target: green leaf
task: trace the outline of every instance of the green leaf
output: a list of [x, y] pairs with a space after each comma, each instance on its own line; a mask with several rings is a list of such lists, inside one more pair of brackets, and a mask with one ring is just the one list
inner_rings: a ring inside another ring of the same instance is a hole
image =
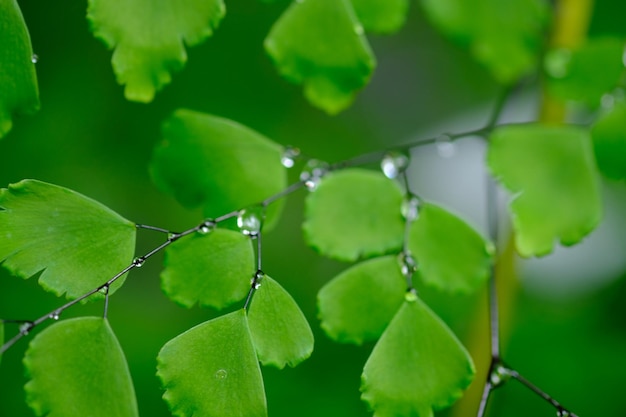
[[519, 125], [499, 128], [491, 135], [487, 158], [489, 167], [493, 174], [513, 195], [510, 205], [513, 217], [513, 225], [516, 232], [516, 246], [520, 255], [527, 257], [533, 255], [539, 256], [551, 253], [555, 238], [565, 245], [573, 245], [594, 229], [600, 221], [602, 212], [601, 199], [589, 134], [587, 130], [572, 126]]
[[62, 321], [54, 324], [37, 335], [31, 342], [24, 359], [25, 369], [31, 380], [25, 385], [27, 403], [34, 411], [37, 416], [58, 417], [131, 417], [138, 416], [137, 405], [133, 386], [127, 363], [120, 345], [111, 329], [107, 320], [97, 317], [82, 317]]
[[151, 102], [156, 92], [171, 81], [171, 72], [179, 70], [183, 67], [187, 59], [185, 47], [200, 44], [212, 34], [225, 14], [224, 0], [167, 0], [156, 3], [149, 0], [89, 0], [87, 16], [94, 36], [102, 40], [108, 48], [114, 49], [112, 60], [113, 68], [119, 83], [125, 85], [125, 95], [128, 100], [143, 102]]
[[374, 411], [374, 417], [394, 417], [398, 416], [433, 417], [433, 411], [448, 407], [459, 398], [470, 383], [475, 373], [474, 366], [467, 352], [447, 326], [420, 300], [415, 296], [414, 301], [406, 301], [402, 306], [379, 340], [366, 363], [362, 374], [362, 399], [367, 402]]
[[173, 414], [179, 417], [267, 417], [267, 411], [262, 376], [251, 339], [245, 310], [238, 310], [199, 325], [174, 338], [164, 345], [158, 356], [158, 374], [166, 390], [163, 396]]
[[[135, 248], [135, 225], [99, 203], [69, 189], [33, 180], [24, 180], [0, 191], [0, 258], [2, 265], [13, 274], [26, 279], [40, 272], [39, 283], [43, 288], [60, 296], [65, 293], [68, 298], [76, 298], [98, 287], [127, 267], [132, 261]], [[124, 277], [120, 277], [110, 288], [110, 294], [122, 284]]]
[[166, 249], [165, 256], [166, 269], [161, 273], [162, 287], [166, 295], [174, 301], [185, 307], [190, 308], [196, 303], [202, 306], [208, 306], [221, 309], [245, 297], [250, 286], [250, 277], [255, 273], [255, 257], [250, 238], [238, 232], [224, 229], [215, 229], [205, 236], [199, 233], [181, 239], [175, 242]]
[[39, 109], [39, 98], [37, 81], [34, 62], [34, 56], [28, 31], [17, 1], [13, 0], [5, 0], [0, 2], [0, 57], [0, 138], [6, 135], [12, 127], [12, 118], [14, 114], [31, 114]]
[[368, 83], [376, 64], [375, 58], [363, 33], [363, 28], [357, 18], [349, 0], [308, 0], [304, 1], [294, 1], [274, 25], [265, 41], [265, 48], [281, 74], [290, 81], [303, 84], [305, 97], [314, 105], [331, 114], [335, 114], [347, 108], [352, 102], [357, 91]]
[[399, 186], [381, 173], [362, 169], [347, 169], [327, 174], [322, 180], [316, 190], [306, 197], [305, 221], [303, 227], [305, 238], [308, 244], [316, 249], [323, 255], [340, 260], [353, 261], [361, 257], [370, 257], [401, 249], [403, 240], [404, 222], [401, 213], [403, 194]]
[[490, 274], [493, 249], [491, 244], [487, 242], [473, 229], [461, 219], [438, 206], [431, 204], [426, 204], [420, 207], [419, 217], [411, 224], [408, 241], [409, 249], [418, 262], [420, 272], [424, 282], [445, 291], [466, 293], [473, 291], [486, 282]]
[[592, 128], [592, 137], [595, 155], [598, 166], [601, 172], [606, 176], [613, 179], [622, 180], [626, 179], [626, 103], [622, 102], [617, 102], [609, 112], [601, 116], [596, 122]]
[[477, 0], [473, 1], [461, 0], [422, 0], [422, 4], [427, 15], [436, 27], [443, 33], [468, 48], [476, 60], [486, 66], [500, 83], [510, 84], [535, 70], [543, 42], [545, 28], [548, 21], [549, 11], [545, 0]]
[[397, 31], [404, 25], [406, 18], [409, 6], [408, 0], [350, 0], [358, 18], [365, 30], [377, 33], [389, 34]]
[[573, 50], [563, 48], [550, 50], [546, 55], [544, 65], [547, 75], [547, 86], [551, 95], [567, 100], [581, 101], [592, 106], [598, 106], [603, 95], [617, 87], [624, 72], [624, 66], [622, 58], [625, 44], [624, 40], [616, 38], [595, 38], [578, 48]]
[[[190, 208], [202, 206], [207, 217], [215, 217], [256, 204], [267, 198], [284, 190], [287, 184], [286, 168], [281, 164], [282, 147], [256, 132], [233, 121], [215, 116], [181, 109], [176, 111], [172, 117], [164, 123], [163, 130], [164, 139], [154, 150], [150, 168], [153, 180], [162, 191], [172, 195], [184, 206]], [[264, 230], [268, 230], [276, 221], [284, 203], [282, 199], [268, 206]]]
[[260, 282], [261, 286], [257, 289], [252, 299], [248, 313], [251, 336], [260, 362], [265, 365], [272, 365], [280, 369], [284, 368], [286, 364], [293, 367], [309, 357], [313, 350], [314, 341], [313, 334], [305, 317], [293, 298], [274, 280], [268, 276], [264, 276]]
[[366, 341], [375, 340], [380, 336], [395, 314], [402, 303], [407, 285], [406, 281], [400, 271], [399, 262], [396, 256], [386, 256], [365, 261], [345, 270], [324, 286], [318, 294], [318, 304], [321, 326], [332, 339], [341, 342], [360, 344]]

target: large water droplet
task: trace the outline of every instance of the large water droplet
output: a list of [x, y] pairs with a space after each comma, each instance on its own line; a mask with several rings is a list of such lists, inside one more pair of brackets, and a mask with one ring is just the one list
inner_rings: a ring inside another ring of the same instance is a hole
[[437, 137], [435, 142], [436, 144], [438, 154], [443, 158], [449, 158], [454, 156], [456, 149], [451, 137], [447, 134], [443, 134]]
[[198, 228], [198, 233], [205, 235], [209, 233], [214, 230], [216, 226], [216, 222], [212, 219], [206, 219]]
[[413, 256], [407, 251], [404, 251], [399, 254], [398, 260], [399, 258], [400, 270], [404, 277], [408, 278], [412, 277], [417, 269], [417, 262]]
[[305, 166], [303, 170], [300, 175], [300, 180], [305, 182], [305, 185], [309, 191], [315, 191], [319, 184], [322, 178], [328, 171], [329, 167], [327, 163], [316, 159], [310, 159]]
[[221, 380], [226, 379], [228, 376], [228, 372], [224, 369], [218, 369], [215, 374], [215, 378]]
[[385, 176], [391, 179], [396, 178], [406, 170], [409, 164], [410, 160], [409, 156], [405, 153], [396, 151], [389, 151], [383, 158], [381, 162], [381, 168]]
[[287, 146], [284, 150], [281, 160], [282, 165], [286, 168], [292, 168], [295, 164], [296, 159], [300, 156], [300, 150], [296, 148], [289, 146]]
[[511, 377], [511, 370], [502, 364], [498, 362], [493, 368], [489, 377], [489, 380], [494, 389], [501, 386], [508, 381]]
[[237, 220], [237, 225], [243, 234], [248, 236], [255, 237], [260, 233], [265, 215], [265, 207], [261, 205], [257, 206], [253, 206], [242, 210], [238, 213]]
[[409, 194], [404, 199], [402, 203], [401, 209], [401, 213], [404, 218], [409, 222], [415, 221], [419, 217], [420, 202], [419, 198], [415, 195]]
[[35, 64], [38, 62], [39, 58], [37, 54], [33, 54], [31, 57], [31, 61], [34, 65]]
[[550, 51], [545, 55], [544, 64], [544, 68], [547, 74], [552, 77], [557, 79], [564, 78], [568, 74], [569, 70], [569, 66], [572, 56], [571, 50], [566, 49], [563, 48], [559, 49], [554, 49]]

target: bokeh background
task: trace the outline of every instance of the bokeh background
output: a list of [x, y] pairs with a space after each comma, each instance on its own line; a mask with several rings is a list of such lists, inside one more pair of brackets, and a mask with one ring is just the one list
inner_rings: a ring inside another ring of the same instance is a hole
[[[21, 5], [38, 59], [37, 68], [42, 108], [36, 115], [16, 119], [12, 132], [0, 142], [0, 186], [30, 177], [68, 187], [100, 201], [132, 221], [179, 231], [200, 222], [201, 213], [182, 209], [171, 197], [162, 194], [152, 185], [147, 169], [153, 147], [160, 137], [160, 123], [177, 108], [184, 107], [235, 119], [280, 143], [298, 147], [308, 155], [331, 162], [422, 137], [473, 129], [484, 124], [500, 88], [464, 51], [436, 34], [413, 1], [406, 25], [397, 35], [369, 37], [379, 63], [373, 78], [350, 109], [333, 118], [312, 107], [303, 99], [300, 88], [281, 80], [262, 48], [262, 40], [287, 4], [286, 0], [268, 4], [254, 0], [227, 1], [228, 14], [213, 37], [203, 44], [188, 50], [188, 63], [150, 105], [127, 102], [110, 66], [111, 53], [88, 32], [85, 1], [59, 3], [22, 0]], [[519, 279], [500, 283], [504, 356], [509, 363], [580, 416], [623, 417], [626, 407], [622, 392], [626, 382], [626, 279], [626, 186], [606, 182], [606, 222], [579, 247], [561, 250], [544, 259], [518, 262]], [[348, 266], [323, 259], [304, 245], [301, 230], [304, 190], [289, 197], [280, 225], [264, 238], [264, 270], [278, 280], [300, 304], [315, 331], [316, 347], [312, 357], [294, 370], [263, 369], [270, 416], [371, 416], [359, 397], [360, 372], [373, 345], [357, 347], [334, 344], [320, 331], [316, 313], [316, 293], [323, 284]], [[123, 289], [110, 298], [109, 319], [125, 351], [134, 380], [141, 416], [169, 416], [156, 375], [156, 353], [165, 342], [192, 326], [220, 314], [209, 309], [182, 309], [163, 296], [158, 280], [163, 257], [159, 254], [129, 276]], [[479, 140], [468, 139], [458, 143], [451, 156], [432, 146], [414, 152], [410, 175], [414, 189], [462, 214], [483, 233], [485, 229], [483, 147]], [[423, 288], [420, 293], [463, 339], [479, 365], [488, 357], [485, 290], [468, 297], [451, 297]], [[64, 302], [40, 289], [35, 280], [20, 280], [0, 269], [0, 318], [33, 319], [54, 309]], [[33, 416], [24, 401], [22, 358], [31, 335], [4, 354], [0, 368], [0, 416]], [[553, 416], [556, 411], [514, 381], [493, 393], [490, 416]], [[597, 0], [590, 32], [626, 36], [620, 0]], [[532, 85], [514, 95], [503, 116], [512, 121], [532, 120], [536, 114], [539, 94]], [[475, 415], [476, 393], [472, 391], [453, 409], [439, 414], [458, 417]], [[138, 255], [160, 243], [160, 236], [144, 231], [138, 235]], [[103, 313], [101, 303], [66, 310], [62, 318]], [[479, 374], [473, 388], [479, 391], [484, 375]], [[7, 326], [8, 337], [18, 330]]]

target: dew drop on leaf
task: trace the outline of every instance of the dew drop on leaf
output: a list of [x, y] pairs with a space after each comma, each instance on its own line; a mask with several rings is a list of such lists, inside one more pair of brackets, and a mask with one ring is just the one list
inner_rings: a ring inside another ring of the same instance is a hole
[[443, 134], [436, 138], [435, 144], [436, 142], [437, 151], [440, 157], [445, 158], [449, 158], [455, 155], [455, 146], [450, 136], [445, 134]]
[[416, 220], [419, 216], [420, 202], [419, 198], [417, 196], [409, 194], [405, 198], [402, 203], [401, 210], [401, 215], [405, 218], [407, 222], [412, 222]]
[[383, 158], [381, 162], [381, 168], [383, 172], [386, 177], [392, 179], [396, 178], [406, 170], [408, 166], [410, 161], [409, 157], [406, 153], [395, 151], [391, 151], [386, 154]]
[[417, 301], [418, 297], [417, 292], [414, 288], [412, 288], [405, 292], [405, 300], [408, 302], [413, 302]]
[[305, 166], [303, 170], [300, 175], [300, 180], [305, 182], [305, 185], [309, 191], [315, 191], [321, 179], [328, 171], [328, 165], [326, 162], [315, 159], [310, 159]]
[[244, 235], [255, 237], [260, 233], [265, 215], [265, 209], [262, 205], [249, 207], [240, 211], [237, 217], [237, 226]]
[[221, 380], [226, 379], [228, 376], [228, 372], [224, 369], [218, 369], [220, 370], [216, 371], [215, 376], [216, 379]]
[[300, 156], [300, 151], [298, 148], [294, 148], [294, 147], [289, 146], [284, 149], [284, 151], [281, 160], [282, 165], [286, 168], [292, 168], [295, 164], [296, 159]]

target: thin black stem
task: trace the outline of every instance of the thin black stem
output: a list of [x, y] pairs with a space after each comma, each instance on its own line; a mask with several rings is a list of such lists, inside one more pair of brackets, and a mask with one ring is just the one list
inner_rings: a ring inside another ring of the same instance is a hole
[[511, 377], [522, 383], [525, 387], [529, 389], [541, 398], [550, 404], [560, 413], [567, 413], [566, 415], [572, 417], [576, 417], [576, 415], [570, 412], [551, 396], [545, 392], [514, 370], [511, 370]]
[[168, 230], [163, 228], [147, 225], [141, 224], [137, 224], [135, 225], [137, 229], [142, 229], [154, 231], [167, 234], [171, 233], [172, 232]]
[[305, 181], [301, 180], [288, 186], [285, 190], [274, 195], [269, 197], [262, 202], [260, 205], [267, 206], [280, 199], [296, 191], [305, 187]]
[[105, 289], [104, 293], [105, 297], [104, 306], [103, 318], [106, 319], [108, 316], [109, 296], [109, 287], [107, 286], [103, 288]]

